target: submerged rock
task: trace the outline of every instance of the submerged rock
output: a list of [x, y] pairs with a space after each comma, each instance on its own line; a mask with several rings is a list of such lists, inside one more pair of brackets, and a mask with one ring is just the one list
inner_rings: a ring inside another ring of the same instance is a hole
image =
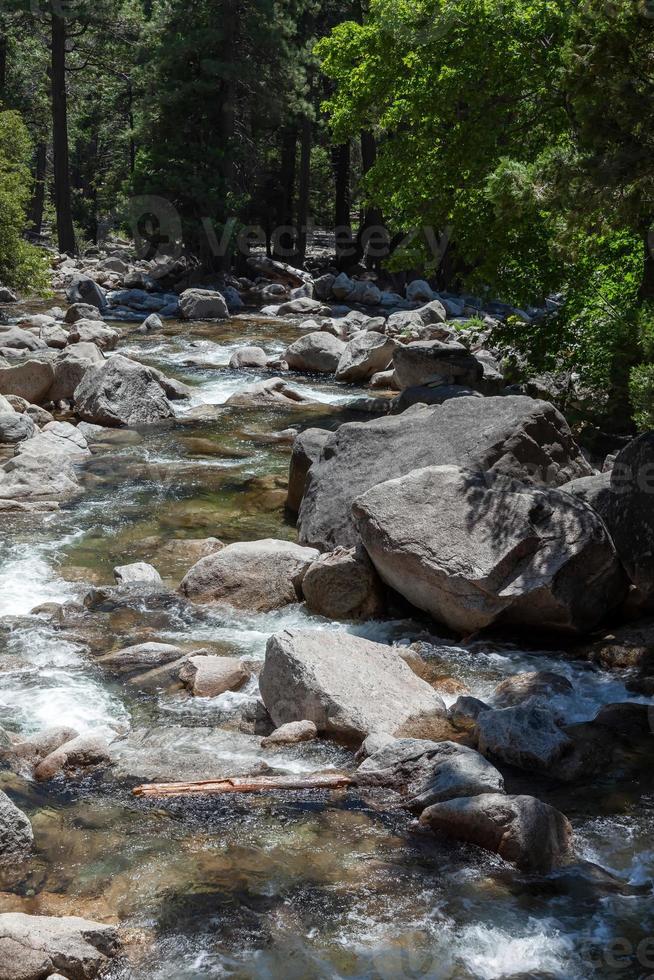
[[236, 543], [202, 559], [189, 570], [180, 585], [180, 590], [187, 598], [201, 602], [220, 602], [244, 609], [259, 611], [270, 611], [300, 601], [302, 579], [311, 562], [318, 557], [318, 551], [281, 540], [266, 539], [260, 541]]
[[377, 485], [355, 501], [353, 511], [364, 545], [382, 579], [414, 605], [455, 630], [467, 634], [501, 620], [572, 632], [589, 631], [623, 600], [627, 590], [624, 574], [605, 526], [589, 506], [554, 488], [537, 489], [497, 474], [472, 472], [452, 465], [419, 469], [402, 478]]
[[400, 737], [448, 737], [451, 731], [442, 699], [430, 686], [416, 676], [393, 648], [344, 633], [286, 630], [271, 637], [267, 644], [265, 664], [260, 677], [260, 690], [266, 708], [277, 727], [295, 721], [312, 720], [320, 733], [349, 742], [361, 742], [372, 732], [385, 732]]
[[259, 408], [273, 406], [292, 408], [309, 406], [315, 404], [313, 401], [299, 391], [290, 386], [280, 378], [272, 378], [243, 387], [229, 398], [225, 404], [231, 406], [249, 408]]
[[437, 834], [473, 844], [494, 852], [525, 871], [546, 873], [572, 859], [572, 828], [566, 817], [558, 810], [530, 796], [509, 796], [497, 794], [483, 794], [477, 796], [454, 799], [431, 806], [422, 813], [419, 821]]
[[[27, 817], [11, 800], [4, 792], [0, 791], [0, 862], [23, 860], [31, 851], [33, 843], [33, 834], [31, 824]], [[0, 953], [0, 977], [2, 974], [2, 962]]]

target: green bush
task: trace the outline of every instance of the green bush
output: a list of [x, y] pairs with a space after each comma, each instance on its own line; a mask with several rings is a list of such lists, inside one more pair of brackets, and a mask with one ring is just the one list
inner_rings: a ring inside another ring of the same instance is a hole
[[26, 292], [43, 293], [48, 289], [47, 259], [43, 251], [29, 244], [23, 237], [26, 221], [26, 213], [31, 198], [32, 180], [29, 165], [31, 147], [28, 132], [19, 114], [13, 111], [0, 111], [0, 284]]
[[633, 409], [633, 419], [639, 431], [654, 430], [654, 363], [637, 365], [631, 371], [629, 387], [631, 401]]

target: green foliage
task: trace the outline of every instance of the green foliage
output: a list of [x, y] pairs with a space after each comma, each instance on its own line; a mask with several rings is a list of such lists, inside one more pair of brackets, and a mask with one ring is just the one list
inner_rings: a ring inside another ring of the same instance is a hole
[[10, 287], [33, 293], [42, 292], [47, 288], [46, 263], [43, 253], [26, 242], [23, 237], [26, 211], [31, 195], [32, 180], [29, 168], [31, 145], [27, 130], [18, 113], [11, 111], [0, 111], [0, 283]]
[[638, 431], [654, 430], [654, 363], [636, 365], [631, 372], [629, 382], [629, 392], [634, 412], [633, 417]]

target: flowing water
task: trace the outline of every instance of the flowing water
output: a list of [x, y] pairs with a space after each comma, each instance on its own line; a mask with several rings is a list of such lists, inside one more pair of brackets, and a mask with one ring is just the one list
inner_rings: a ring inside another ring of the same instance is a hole
[[[265, 375], [228, 369], [230, 354], [241, 344], [260, 344], [271, 355], [280, 354], [299, 331], [292, 326], [239, 317], [226, 324], [167, 325], [164, 334], [144, 338], [125, 329], [121, 350], [192, 385], [194, 397], [174, 422], [138, 434], [114, 432], [83, 467], [84, 495], [54, 514], [3, 516], [0, 573], [0, 725], [25, 736], [54, 724], [101, 731], [113, 739], [117, 765], [112, 772], [73, 784], [40, 784], [0, 771], [0, 784], [33, 820], [36, 857], [0, 877], [0, 911], [79, 915], [121, 923], [127, 956], [112, 966], [113, 980], [198, 980], [202, 978], [353, 978], [646, 977], [654, 974], [654, 902], [654, 781], [563, 788], [509, 777], [507, 789], [534, 793], [565, 810], [574, 824], [579, 855], [620, 877], [622, 885], [577, 868], [539, 878], [520, 875], [496, 857], [422, 833], [389, 795], [341, 791], [240, 798], [150, 801], [133, 798], [130, 791], [137, 782], [266, 772], [295, 773], [353, 766], [351, 753], [322, 741], [264, 752], [245, 721], [256, 695], [256, 680], [239, 693], [195, 700], [178, 690], [147, 690], [103, 671], [94, 659], [109, 650], [152, 639], [262, 660], [268, 635], [289, 624], [331, 630], [344, 627], [310, 616], [300, 605], [264, 615], [182, 607], [120, 609], [87, 617], [83, 631], [30, 612], [41, 604], [78, 599], [93, 585], [111, 585], [114, 565], [151, 560], [173, 588], [191, 563], [178, 542], [212, 535], [224, 541], [296, 536], [283, 505], [291, 442], [275, 435], [293, 425], [333, 427], [354, 416], [346, 405], [361, 392], [317, 378], [291, 377], [291, 383], [320, 403], [311, 409], [247, 410], [224, 407], [229, 395]], [[503, 677], [529, 668], [565, 672], [576, 692], [557, 704], [570, 721], [592, 718], [601, 704], [628, 699], [621, 677], [562, 660], [557, 655], [489, 645], [464, 648], [444, 639], [439, 655], [444, 674], [483, 699]], [[399, 620], [348, 627], [373, 639], [408, 643], [429, 631], [426, 622]], [[448, 703], [456, 698], [451, 684], [442, 692]], [[195, 418], [201, 405], [214, 407]]]

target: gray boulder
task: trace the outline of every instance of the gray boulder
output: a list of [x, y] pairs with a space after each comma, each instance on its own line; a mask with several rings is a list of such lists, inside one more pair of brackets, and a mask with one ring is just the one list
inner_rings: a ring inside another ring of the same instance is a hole
[[80, 494], [80, 486], [71, 461], [60, 455], [32, 455], [28, 453], [21, 453], [8, 461], [0, 467], [0, 501], [14, 501], [18, 503], [24, 503], [44, 501], [64, 501]]
[[473, 844], [498, 854], [505, 860], [516, 864], [521, 870], [538, 873], [546, 873], [572, 860], [572, 828], [568, 820], [560, 811], [530, 796], [507, 796], [499, 794], [483, 794], [478, 796], [459, 798], [436, 804], [426, 809], [419, 820], [438, 835]]
[[53, 421], [46, 424], [41, 431], [19, 445], [16, 450], [16, 454], [27, 455], [40, 459], [49, 458], [55, 459], [62, 458], [76, 460], [92, 455], [84, 436], [77, 428], [70, 423]]
[[572, 748], [572, 742], [557, 724], [556, 716], [546, 708], [531, 704], [525, 704], [483, 712], [477, 718], [478, 747], [480, 752], [522, 769], [547, 771], [564, 753]]
[[311, 562], [319, 556], [315, 549], [305, 548], [288, 541], [266, 539], [260, 541], [236, 543], [199, 560], [186, 574], [180, 585], [180, 591], [189, 599], [199, 602], [218, 602], [248, 610], [269, 611], [300, 601], [302, 579]]
[[474, 796], [485, 793], [502, 793], [504, 789], [503, 777], [482, 755], [470, 748], [451, 741], [434, 742], [416, 739], [397, 739], [383, 747], [365, 760], [359, 767], [356, 773], [357, 785], [387, 786], [408, 797], [407, 806], [419, 813], [427, 807], [453, 798]]
[[77, 321], [70, 330], [69, 339], [72, 344], [85, 343], [95, 344], [101, 350], [111, 351], [115, 349], [120, 338], [120, 333], [106, 324], [100, 321], [82, 319]]
[[554, 488], [537, 489], [498, 474], [474, 472], [450, 465], [416, 470], [402, 478], [379, 484], [354, 501], [353, 512], [362, 541], [382, 579], [417, 607], [457, 631], [468, 634], [498, 621], [526, 624], [572, 632], [585, 632], [598, 625], [626, 594], [626, 580], [605, 525], [587, 505]]
[[53, 363], [54, 379], [46, 397], [48, 401], [57, 403], [63, 400], [72, 400], [76, 389], [84, 377], [87, 371], [104, 363], [104, 359], [98, 347], [92, 343], [82, 343], [72, 345], [65, 349]]
[[232, 369], [252, 368], [265, 369], [267, 365], [268, 356], [262, 348], [255, 346], [239, 347], [232, 355], [228, 366]]
[[574, 693], [574, 688], [568, 679], [560, 674], [547, 671], [521, 672], [511, 676], [498, 684], [493, 693], [492, 698], [493, 706], [497, 708], [508, 707], [521, 704], [528, 700], [548, 700], [556, 696], [568, 696]]
[[114, 579], [118, 585], [123, 585], [138, 582], [150, 582], [158, 585], [162, 583], [161, 576], [154, 566], [145, 562], [136, 562], [126, 565], [118, 566], [113, 569]]
[[305, 490], [307, 475], [311, 466], [319, 460], [323, 447], [332, 433], [328, 430], [317, 428], [309, 428], [298, 434], [294, 441], [289, 470], [289, 483], [287, 503], [289, 510], [297, 513], [300, 507]]
[[29, 915], [13, 912], [0, 914], [0, 976], [5, 980], [42, 980], [59, 972], [72, 980], [93, 980], [119, 951], [120, 947], [117, 931], [114, 926], [74, 917], [56, 917]]
[[0, 304], [12, 304], [18, 302], [18, 298], [16, 294], [6, 287], [0, 285]]
[[354, 500], [376, 484], [405, 475], [415, 469], [431, 465], [454, 464], [482, 471], [495, 470], [535, 483], [555, 486], [592, 471], [575, 443], [566, 421], [552, 405], [521, 396], [490, 398], [458, 398], [431, 408], [416, 406], [401, 415], [345, 424], [329, 437], [319, 460], [311, 467], [299, 516], [300, 541], [331, 551], [336, 545], [351, 546], [358, 541], [351, 512]]
[[336, 620], [365, 620], [381, 617], [385, 610], [383, 586], [365, 550], [361, 546], [350, 549], [339, 548], [332, 552], [322, 555], [309, 566], [302, 583], [302, 592], [308, 608], [311, 612]]
[[334, 373], [338, 367], [340, 359], [346, 345], [336, 337], [329, 333], [321, 331], [306, 334], [288, 347], [283, 357], [291, 370], [295, 370], [320, 373]]
[[290, 386], [281, 378], [274, 377], [245, 387], [229, 398], [225, 404], [232, 407], [255, 408], [263, 408], [267, 407], [300, 408], [316, 404], [308, 397]]
[[224, 298], [220, 292], [195, 288], [185, 290], [179, 297], [179, 307], [181, 315], [184, 319], [192, 320], [225, 319], [229, 317], [229, 311]]
[[213, 698], [217, 697], [228, 691], [236, 691], [243, 687], [250, 678], [250, 674], [241, 661], [235, 657], [230, 657], [196, 654], [187, 658], [182, 665], [178, 675], [180, 680], [193, 696]]
[[[4, 792], [0, 791], [0, 862], [13, 861], [18, 861], [26, 857], [31, 851], [33, 843], [33, 834], [30, 821], [22, 811], [18, 809]], [[2, 971], [2, 965], [0, 959], [0, 976]]]
[[444, 343], [438, 340], [419, 341], [396, 347], [393, 358], [393, 364], [397, 381], [401, 388], [425, 385], [429, 383], [435, 385], [460, 385], [474, 388], [479, 386], [483, 376], [483, 366], [462, 344], [455, 342]]
[[611, 486], [611, 472], [594, 475], [579, 478], [563, 485], [561, 489], [590, 505], [605, 521], [609, 520], [611, 499], [612, 499]]
[[32, 333], [17, 326], [12, 326], [0, 330], [0, 347], [10, 349], [30, 351], [42, 350], [47, 348], [47, 344]]
[[34, 360], [29, 360], [19, 364], [4, 366], [0, 363], [0, 395], [14, 395], [24, 398], [31, 404], [39, 404], [45, 399], [54, 380], [54, 373], [52, 364], [46, 361]]
[[343, 350], [336, 369], [336, 376], [337, 380], [350, 382], [365, 381], [377, 373], [386, 370], [392, 361], [397, 345], [393, 339], [374, 331], [365, 331], [358, 334], [347, 344]]
[[103, 365], [86, 372], [74, 393], [76, 414], [85, 421], [110, 427], [148, 425], [174, 417], [174, 411], [155, 373], [147, 367], [120, 355], [116, 355], [105, 361]]
[[66, 295], [69, 303], [74, 304], [80, 303], [87, 304], [96, 308], [102, 311], [107, 305], [106, 293], [95, 281], [88, 276], [81, 274], [77, 274], [73, 279], [66, 290]]
[[300, 297], [281, 304], [277, 309], [277, 315], [282, 316], [324, 312], [325, 308], [320, 301], [307, 297]]
[[64, 316], [64, 323], [71, 325], [82, 320], [88, 320], [102, 322], [102, 315], [97, 307], [93, 305], [84, 303], [76, 303], [69, 307]]
[[0, 443], [11, 444], [15, 444], [31, 438], [37, 431], [35, 426], [31, 418], [24, 414], [20, 415], [13, 411], [11, 412], [0, 412]]
[[417, 677], [393, 648], [348, 634], [317, 631], [286, 630], [269, 638], [264, 667], [259, 679], [261, 695], [275, 726], [302, 720], [312, 720], [320, 733], [349, 742], [362, 742], [371, 732], [384, 732], [396, 736], [435, 738], [448, 737], [451, 732], [442, 699], [428, 684]]

